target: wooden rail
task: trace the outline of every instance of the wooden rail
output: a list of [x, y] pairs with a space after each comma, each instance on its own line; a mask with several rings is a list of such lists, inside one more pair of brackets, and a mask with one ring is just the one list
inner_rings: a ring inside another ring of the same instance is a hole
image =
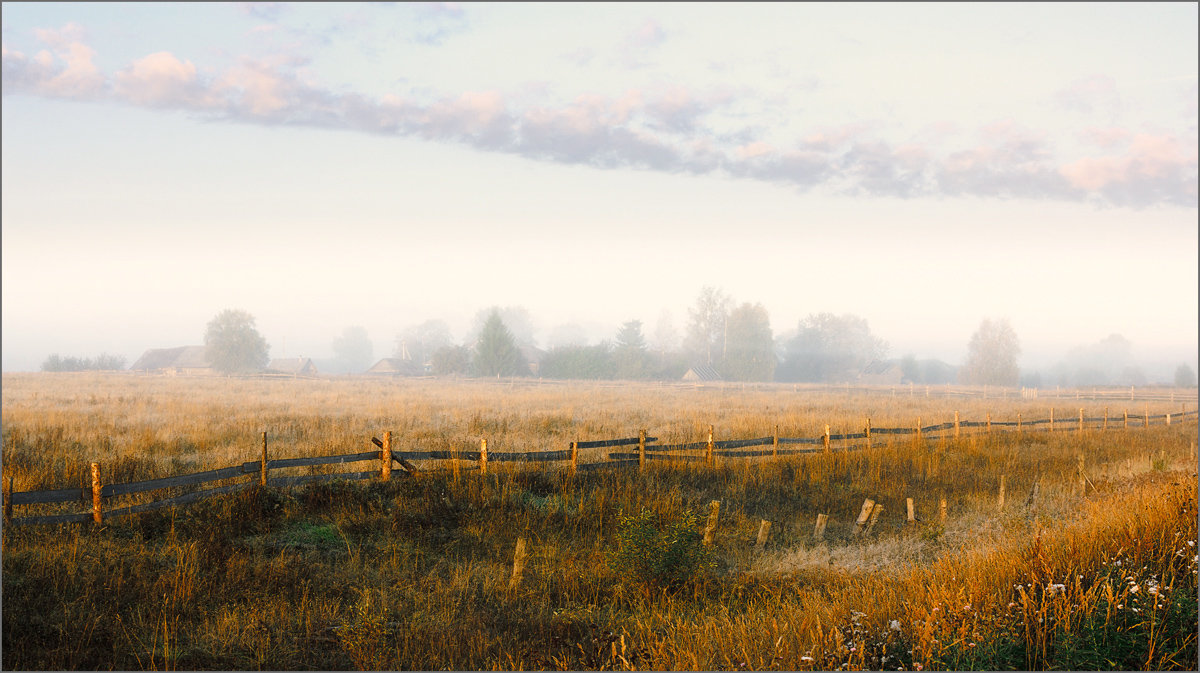
[[[128, 515], [184, 504], [254, 486], [290, 486], [313, 481], [389, 479], [392, 462], [399, 463], [410, 475], [417, 471], [411, 460], [450, 460], [457, 471], [461, 461], [478, 463], [479, 470], [485, 474], [488, 462], [570, 462], [572, 473], [612, 467], [644, 466], [645, 461], [713, 462], [713, 457], [734, 458], [795, 455], [833, 451], [833, 442], [842, 442], [838, 451], [869, 447], [871, 435], [914, 435], [924, 439], [952, 429], [957, 439], [963, 429], [984, 428], [989, 434], [998, 428], [1016, 428], [1016, 432], [1068, 431], [1072, 430], [1147, 427], [1156, 422], [1166, 425], [1196, 420], [1198, 410], [1151, 415], [1123, 413], [1120, 427], [1109, 416], [1085, 417], [1081, 408], [1079, 416], [1054, 423], [1053, 413], [1045, 419], [1006, 421], [988, 419], [984, 421], [957, 420], [935, 424], [892, 428], [872, 427], [868, 418], [863, 432], [825, 433], [815, 438], [767, 436], [747, 439], [713, 440], [711, 427], [707, 441], [659, 445], [658, 438], [639, 433], [640, 437], [574, 442], [572, 449], [540, 452], [489, 452], [483, 439], [479, 451], [407, 451], [391, 449], [391, 432], [385, 433], [385, 439], [371, 438], [378, 450], [339, 455], [268, 459], [266, 432], [262, 437], [261, 459], [229, 467], [182, 475], [117, 484], [101, 484], [99, 463], [92, 463], [92, 484], [88, 487], [13, 492], [11, 474], [4, 481], [4, 521], [14, 525], [76, 523]], [[164, 489], [183, 487], [240, 478], [250, 476], [248, 481], [225, 485], [111, 510], [102, 509], [105, 499]], [[375, 460], [380, 467], [367, 471], [270, 477], [271, 470], [362, 462]], [[41, 516], [13, 517], [13, 507], [38, 504], [83, 503], [92, 501], [92, 512]], [[638, 452], [609, 452], [601, 462], [577, 464], [579, 448], [616, 448], [636, 445]], [[819, 448], [780, 448], [789, 445], [807, 445]], [[849, 440], [867, 440], [863, 445], [850, 445]], [[764, 445], [769, 449], [744, 450]]]

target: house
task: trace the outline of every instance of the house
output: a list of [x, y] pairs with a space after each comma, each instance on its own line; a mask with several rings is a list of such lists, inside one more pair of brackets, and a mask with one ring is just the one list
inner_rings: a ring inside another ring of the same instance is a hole
[[901, 366], [895, 361], [874, 360], [864, 367], [858, 376], [858, 383], [881, 385], [893, 385], [901, 383], [903, 375]]
[[535, 377], [539, 376], [540, 363], [544, 359], [546, 352], [533, 346], [520, 346], [519, 349], [531, 376]]
[[172, 376], [181, 375], [210, 375], [216, 373], [207, 357], [205, 346], [183, 346], [174, 348], [156, 349], [148, 349], [130, 368], [131, 372], [152, 373]]
[[420, 376], [424, 374], [423, 368], [411, 359], [393, 358], [383, 358], [365, 372], [366, 374], [384, 376]]
[[713, 367], [706, 365], [699, 365], [691, 368], [684, 374], [681, 380], [692, 382], [698, 382], [721, 381], [722, 377]]
[[310, 358], [280, 358], [271, 360], [267, 368], [267, 373], [288, 375], [296, 377], [312, 377], [317, 376], [318, 372], [313, 362]]

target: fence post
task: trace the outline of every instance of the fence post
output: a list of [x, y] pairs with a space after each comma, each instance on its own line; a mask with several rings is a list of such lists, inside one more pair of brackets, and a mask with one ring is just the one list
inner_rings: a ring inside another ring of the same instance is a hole
[[986, 422], [987, 434], [991, 435], [992, 429], [992, 424], [990, 412], [986, 413]]
[[268, 482], [268, 468], [267, 445], [267, 432], [263, 430], [261, 440], [261, 453], [260, 476], [260, 486], [266, 486]]
[[1128, 430], [1128, 411], [1126, 408], [1124, 411], [1124, 420], [1123, 425], [1124, 429]]
[[1054, 427], [1054, 420], [1053, 407], [1051, 407], [1049, 417], [1049, 431], [1053, 433]]
[[917, 418], [916, 433], [916, 437], [918, 440], [922, 438], [922, 427], [921, 418], [919, 415]]
[[526, 543], [524, 537], [519, 537], [516, 544], [511, 578], [509, 585], [510, 590], [514, 589], [520, 584], [522, 577], [526, 559]]
[[828, 514], [817, 514], [815, 527], [813, 535], [815, 540], [819, 540], [823, 539], [828, 518]]
[[479, 459], [480, 469], [481, 475], [486, 475], [487, 471], [487, 464], [488, 460], [487, 455], [487, 438], [481, 438], [481, 443]]
[[570, 454], [569, 477], [574, 478], [577, 470], [577, 460], [578, 442], [573, 440], [570, 445]]
[[383, 441], [383, 446], [380, 452], [381, 458], [381, 474], [380, 476], [382, 481], [390, 481], [391, 465], [391, 455], [392, 435], [392, 431], [385, 431]]
[[1145, 414], [1144, 417], [1144, 422], [1143, 427], [1148, 428], [1150, 424], [1149, 405], [1147, 404], [1144, 409]]
[[871, 447], [871, 421], [870, 417], [867, 417], [865, 430], [867, 449], [869, 450]]
[[945, 497], [941, 497], [939, 501], [939, 517], [940, 521], [944, 524], [947, 519], [947, 502]]
[[761, 551], [765, 546], [771, 525], [770, 521], [766, 520], [761, 520], [756, 543], [756, 549]]
[[907, 516], [907, 522], [911, 524], [916, 522], [915, 511], [913, 499], [910, 497], [906, 498]]
[[772, 456], [773, 458], [778, 456], [779, 437], [778, 426], [777, 423], [774, 427], [774, 431], [772, 439]]
[[862, 532], [862, 528], [867, 522], [875, 505], [874, 501], [868, 498], [864, 500], [860, 513], [853, 524], [853, 535], [857, 537]]
[[866, 533], [869, 534], [872, 530], [875, 524], [884, 508], [884, 505], [880, 503], [876, 503], [872, 509], [869, 520], [866, 526]]
[[1108, 407], [1104, 407], [1104, 416], [1102, 429], [1106, 431], [1108, 428], [1108, 421], [1109, 411]]
[[824, 434], [823, 438], [824, 448], [827, 453], [830, 449], [831, 437], [830, 427], [827, 423], [824, 427]]
[[646, 430], [642, 428], [639, 432], [639, 472], [643, 472], [645, 467], [646, 455]]
[[960, 419], [959, 412], [956, 410], [954, 413], [954, 424], [955, 438], [957, 441], [960, 437]]
[[10, 475], [5, 481], [3, 496], [4, 496], [4, 518], [6, 522], [11, 520], [13, 511], [12, 496], [14, 485], [14, 478]]
[[998, 496], [997, 509], [1000, 510], [1004, 509], [1006, 490], [1006, 475], [1001, 475]]
[[1021, 414], [1019, 411], [1017, 414], [1017, 429], [1018, 433], [1022, 433], [1022, 425]]
[[713, 451], [714, 447], [713, 430], [713, 426], [709, 425], [706, 449], [706, 465], [712, 468], [713, 462]]
[[92, 500], [92, 513], [94, 524], [102, 524], [102, 488], [100, 474], [100, 464], [96, 462], [92, 462], [90, 466], [91, 470]]
[[720, 503], [718, 500], [712, 500], [709, 506], [710, 512], [704, 532], [703, 541], [704, 545], [712, 545], [714, 534], [718, 523]]
[[456, 486], [458, 485], [460, 478], [460, 474], [461, 470], [459, 458], [459, 450], [456, 444], [451, 446], [451, 462], [453, 481]]
[[1171, 424], [1171, 415], [1168, 411], [1165, 415], [1166, 426], [1170, 426]]
[[1079, 426], [1078, 431], [1082, 434], [1084, 427], [1084, 409], [1080, 407], [1079, 412]]

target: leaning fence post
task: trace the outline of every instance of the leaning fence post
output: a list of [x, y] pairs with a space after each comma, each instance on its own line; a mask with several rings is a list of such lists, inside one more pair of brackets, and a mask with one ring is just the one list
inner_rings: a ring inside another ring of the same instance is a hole
[[479, 462], [481, 475], [486, 475], [488, 458], [487, 453], [487, 438], [481, 438], [481, 445], [479, 457]]
[[771, 525], [770, 521], [766, 520], [761, 520], [755, 547], [756, 549], [761, 551], [764, 547], [766, 543]]
[[267, 446], [267, 432], [263, 430], [261, 440], [261, 452], [260, 475], [260, 486], [266, 486], [268, 481], [268, 469]]
[[714, 447], [713, 430], [713, 426], [709, 425], [706, 449], [706, 465], [710, 467], [713, 465], [713, 453]]
[[874, 501], [868, 498], [864, 500], [861, 510], [852, 527], [854, 536], [860, 535], [863, 527], [867, 522], [875, 505]]
[[100, 474], [100, 464], [92, 461], [91, 466], [92, 502], [93, 502], [92, 513], [94, 523], [98, 524], [102, 524], [102, 488]]
[[642, 428], [639, 432], [639, 472], [643, 472], [645, 467], [646, 457], [646, 430]]
[[519, 537], [516, 544], [511, 578], [509, 585], [510, 590], [515, 588], [520, 584], [522, 577], [526, 559], [526, 543], [524, 537]]
[[866, 528], [866, 533], [869, 534], [872, 530], [884, 508], [883, 503], [876, 503], [873, 507]]
[[706, 545], [712, 545], [715, 530], [717, 526], [719, 515], [720, 502], [717, 500], [712, 500], [709, 506], [710, 511], [703, 537], [703, 543]]
[[819, 540], [823, 539], [828, 519], [828, 514], [817, 514], [813, 536], [815, 540]]
[[382, 481], [390, 481], [391, 466], [392, 460], [391, 452], [392, 440], [392, 431], [385, 431], [383, 441], [383, 445], [380, 452], [381, 458], [381, 474], [380, 476]]

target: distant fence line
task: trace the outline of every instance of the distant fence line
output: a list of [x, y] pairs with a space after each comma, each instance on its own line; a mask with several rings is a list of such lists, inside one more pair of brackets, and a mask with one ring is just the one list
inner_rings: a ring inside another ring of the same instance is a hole
[[[715, 458], [775, 457], [871, 447], [872, 436], [910, 435], [920, 438], [950, 431], [959, 439], [963, 429], [982, 428], [1010, 431], [1070, 431], [1121, 429], [1195, 420], [1198, 410], [1153, 415], [1123, 413], [1119, 416], [1085, 417], [1081, 408], [1078, 416], [1055, 419], [1053, 412], [1045, 419], [999, 421], [988, 417], [983, 421], [962, 420], [956, 411], [954, 420], [925, 426], [918, 420], [912, 427], [872, 428], [869, 417], [862, 432], [832, 433], [828, 424], [821, 436], [810, 438], [770, 436], [746, 439], [715, 440], [711, 425], [705, 441], [657, 445], [658, 439], [640, 431], [639, 437], [573, 442], [567, 450], [528, 452], [488, 452], [487, 439], [481, 439], [479, 451], [442, 450], [430, 451], [392, 450], [392, 432], [386, 432], [383, 439], [371, 438], [379, 450], [331, 456], [268, 459], [267, 432], [261, 433], [261, 459], [229, 467], [182, 475], [118, 484], [102, 484], [100, 463], [91, 462], [91, 487], [13, 492], [13, 476], [4, 479], [4, 521], [13, 525], [101, 522], [106, 519], [190, 503], [254, 486], [291, 486], [307, 482], [339, 480], [389, 479], [394, 462], [411, 475], [419, 471], [411, 460], [449, 460], [457, 480], [462, 461], [474, 463], [471, 467], [486, 475], [489, 462], [568, 463], [569, 474], [611, 467], [638, 466], [642, 470], [648, 461], [673, 461], [714, 463]], [[146, 503], [105, 510], [104, 499], [162, 489], [189, 486], [249, 476], [258, 475], [246, 482], [214, 487]], [[13, 517], [13, 506], [91, 501], [93, 509], [85, 513], [58, 515]], [[376, 461], [380, 466], [368, 471], [271, 477], [270, 470], [350, 463]], [[580, 464], [577, 457], [579, 449], [635, 447], [636, 453], [627, 450], [608, 453], [604, 461]], [[814, 446], [820, 448], [785, 448], [796, 445]], [[764, 445], [770, 449], [743, 450]], [[863, 443], [850, 445], [851, 440]]]

